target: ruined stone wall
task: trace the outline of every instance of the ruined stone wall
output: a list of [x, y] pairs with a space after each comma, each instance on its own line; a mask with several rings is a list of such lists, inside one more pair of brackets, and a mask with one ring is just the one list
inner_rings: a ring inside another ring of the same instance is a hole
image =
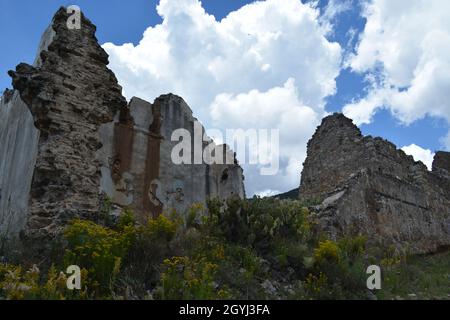
[[433, 172], [437, 175], [445, 178], [450, 179], [450, 152], [443, 152], [441, 151], [436, 153], [433, 164], [432, 169]]
[[[96, 27], [82, 15], [82, 28], [78, 30], [69, 30], [66, 24], [68, 17], [65, 9], [61, 8], [56, 14], [50, 26], [44, 34], [34, 66], [23, 64], [18, 65], [15, 71], [10, 71], [14, 88], [28, 108], [33, 118], [34, 125], [39, 132], [36, 161], [29, 196], [29, 212], [22, 238], [36, 255], [60, 233], [68, 221], [76, 217], [85, 217], [93, 220], [97, 218], [103, 202], [99, 189], [101, 173], [95, 154], [101, 146], [98, 131], [100, 125], [112, 121], [115, 114], [119, 113], [127, 107], [126, 101], [121, 94], [121, 90], [113, 73], [107, 68], [108, 56], [97, 42], [95, 35]], [[32, 249], [36, 243], [40, 244], [39, 248]], [[25, 151], [23, 155], [33, 156]]]
[[[205, 131], [202, 126], [195, 137], [194, 123], [198, 120], [193, 117], [192, 110], [181, 97], [170, 94], [157, 98], [153, 104], [138, 98], [133, 98], [129, 104], [130, 116], [130, 125], [121, 124], [119, 120], [102, 126], [101, 135], [103, 146], [98, 153], [98, 157], [102, 164], [102, 179], [101, 188], [116, 205], [132, 208], [142, 220], [173, 209], [183, 214], [193, 203], [205, 203], [208, 198], [218, 197], [224, 199], [236, 195], [242, 198], [245, 197], [242, 168], [237, 164], [223, 165], [219, 164], [207, 165], [201, 158], [202, 164], [174, 164], [172, 160], [172, 150], [181, 141], [171, 141], [174, 131], [180, 129], [187, 130], [192, 138], [190, 159], [194, 160], [194, 139], [201, 139]], [[204, 150], [205, 145], [198, 140], [200, 144], [200, 149]], [[232, 152], [228, 149], [228, 156], [234, 156]]]
[[435, 159], [433, 172], [429, 172], [423, 163], [417, 162], [389, 142], [380, 138], [363, 137], [355, 125], [341, 114], [336, 114], [325, 118], [308, 145], [308, 155], [304, 165], [300, 190], [300, 198], [304, 200], [318, 199], [323, 203], [315, 208], [320, 228], [332, 238], [362, 234], [367, 235], [372, 243], [381, 243], [395, 246], [399, 249], [413, 253], [425, 253], [435, 251], [450, 244], [450, 179], [442, 172], [447, 165], [445, 153], [438, 153]]
[[[215, 166], [213, 170], [207, 164], [175, 166], [169, 157], [174, 143], [170, 141], [173, 130], [183, 128], [192, 133], [194, 120], [192, 111], [182, 99], [173, 95], [160, 96], [153, 104], [135, 98], [128, 104], [114, 74], [107, 68], [108, 56], [98, 43], [95, 35], [96, 27], [82, 14], [81, 29], [68, 30], [67, 25], [68, 15], [65, 8], [60, 8], [43, 36], [33, 65], [20, 64], [10, 73], [14, 90], [6, 92], [0, 104], [0, 240], [5, 239], [22, 244], [30, 258], [45, 259], [55, 240], [59, 238], [66, 225], [75, 218], [102, 221], [107, 197], [115, 204], [113, 214], [120, 213], [122, 208], [132, 208], [142, 222], [172, 208], [182, 212], [195, 202], [204, 203], [208, 197], [228, 197], [233, 194], [245, 197], [242, 170], [238, 164]], [[228, 172], [227, 179], [220, 180], [226, 168]]]
[[397, 149], [395, 145], [381, 138], [362, 135], [359, 129], [352, 121], [341, 114], [335, 114], [323, 119], [322, 123], [317, 129], [312, 138], [308, 143], [308, 153], [304, 165], [301, 184], [299, 193], [301, 199], [316, 199], [323, 200], [323, 197], [347, 180], [351, 175], [365, 168], [369, 168], [375, 172], [396, 176], [408, 181], [414, 180], [410, 166], [416, 165], [420, 166], [419, 162], [415, 165], [412, 157]]
[[[200, 144], [206, 129], [194, 131], [195, 122], [200, 125], [197, 119], [193, 117], [192, 111], [182, 98], [172, 95], [165, 95], [157, 99], [154, 104], [161, 109], [161, 134], [163, 138], [161, 145], [160, 175], [161, 189], [158, 197], [163, 203], [165, 208], [174, 208], [183, 212], [193, 203], [204, 203], [208, 197], [216, 197], [224, 199], [234, 195], [245, 198], [242, 169], [238, 164], [234, 164], [234, 153], [225, 146], [212, 144], [217, 150], [224, 149], [224, 162], [228, 159], [228, 164], [216, 164], [208, 165], [200, 158], [201, 164], [195, 163], [195, 144], [199, 144], [199, 149], [203, 150], [212, 140], [207, 137], [208, 142]], [[171, 141], [172, 132], [181, 128], [187, 129], [193, 139], [191, 153], [192, 164], [186, 164], [174, 165], [171, 158], [171, 154], [174, 147], [180, 141]]]
[[369, 155], [364, 147], [363, 137], [357, 127], [348, 119], [343, 116], [338, 115], [335, 117], [328, 117], [323, 120], [322, 124], [317, 130], [307, 145], [308, 154], [303, 167], [303, 171], [301, 176], [300, 197], [303, 199], [321, 198], [329, 192], [333, 190], [344, 182], [353, 173], [364, 167], [368, 160]]

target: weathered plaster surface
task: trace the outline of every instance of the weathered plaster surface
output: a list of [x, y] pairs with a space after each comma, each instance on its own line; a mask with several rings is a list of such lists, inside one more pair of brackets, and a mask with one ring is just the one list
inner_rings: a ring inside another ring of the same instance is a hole
[[[194, 164], [194, 141], [192, 141], [191, 158], [193, 163], [175, 164], [172, 160], [172, 150], [180, 141], [172, 141], [172, 135], [176, 129], [184, 129], [188, 131], [193, 139], [201, 139], [205, 129], [201, 127], [199, 136], [195, 137], [194, 123], [198, 120], [193, 117], [192, 111], [183, 99], [170, 93], [157, 98], [153, 104], [138, 98], [133, 98], [129, 105], [129, 118], [128, 126], [116, 118], [114, 122], [103, 125], [99, 131], [103, 147], [99, 150], [98, 155], [102, 170], [101, 191], [106, 193], [114, 204], [131, 208], [143, 219], [174, 209], [183, 214], [193, 203], [205, 203], [208, 198], [216, 198], [226, 199], [232, 196], [245, 197], [242, 168], [236, 164], [216, 164], [208, 165], [202, 160], [202, 164]], [[233, 153], [228, 149], [228, 157], [234, 158]], [[200, 147], [202, 151], [206, 144], [201, 143]], [[222, 145], [215, 148], [224, 148]]]
[[3, 96], [0, 105], [0, 238], [16, 238], [25, 226], [28, 214], [28, 205], [30, 194], [31, 185], [37, 153], [39, 137], [39, 131], [35, 128], [33, 118], [28, 108], [21, 99], [19, 94], [16, 90], [14, 93], [10, 92], [11, 97]]

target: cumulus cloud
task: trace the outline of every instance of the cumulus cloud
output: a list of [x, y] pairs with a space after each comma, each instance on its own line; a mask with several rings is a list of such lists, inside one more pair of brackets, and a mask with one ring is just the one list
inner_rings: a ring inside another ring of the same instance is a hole
[[298, 0], [268, 0], [251, 3], [231, 13], [219, 22], [205, 11], [199, 0], [160, 0], [157, 10], [164, 22], [147, 29], [138, 45], [126, 44], [119, 46], [109, 43], [102, 45], [110, 56], [110, 67], [116, 74], [127, 98], [137, 96], [151, 101], [162, 93], [172, 92], [183, 97], [207, 128], [214, 126], [220, 129], [280, 129], [281, 173], [272, 177], [262, 177], [256, 168], [245, 166], [248, 195], [269, 189], [282, 191], [299, 186], [301, 166], [306, 154], [306, 143], [324, 114], [325, 98], [334, 94], [341, 63], [341, 48], [339, 44], [328, 41], [326, 37], [330, 25], [322, 22], [319, 10], [314, 3], [303, 3]]
[[450, 2], [437, 0], [413, 0], [406, 2], [402, 0], [372, 0], [365, 7], [363, 14], [367, 22], [354, 55], [350, 57], [348, 64], [354, 72], [367, 73], [371, 84], [367, 96], [344, 107], [344, 113], [353, 118], [358, 124], [371, 122], [373, 116], [378, 109], [383, 108], [389, 109], [393, 115], [403, 123], [408, 124], [428, 116], [444, 118], [450, 123], [450, 58], [450, 20], [447, 15], [450, 10]]
[[444, 136], [441, 140], [441, 142], [445, 149], [446, 150], [450, 152], [450, 129], [448, 133], [445, 137]]
[[416, 161], [420, 161], [424, 163], [431, 172], [432, 168], [432, 165], [435, 154], [430, 150], [426, 149], [423, 148], [414, 144], [411, 144], [411, 145], [403, 147], [402, 150], [407, 154], [413, 156], [414, 160]]
[[[299, 174], [302, 164], [306, 157], [306, 146], [316, 127], [324, 113], [307, 106], [300, 101], [294, 78], [290, 78], [282, 87], [276, 87], [262, 93], [256, 89], [248, 92], [235, 95], [231, 94], [221, 94], [216, 97], [210, 108], [214, 126], [221, 127], [231, 124], [234, 128], [279, 130], [279, 157], [281, 165], [279, 174], [275, 176], [261, 176], [261, 167], [267, 167], [267, 165], [245, 165], [246, 174], [252, 185], [268, 185], [278, 190], [286, 190], [286, 186], [293, 188], [299, 184]], [[253, 144], [247, 152], [263, 154]], [[244, 156], [241, 152], [238, 157]]]

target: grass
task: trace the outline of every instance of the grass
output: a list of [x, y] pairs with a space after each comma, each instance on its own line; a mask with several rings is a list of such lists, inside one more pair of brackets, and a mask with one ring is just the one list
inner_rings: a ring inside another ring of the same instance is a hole
[[389, 267], [385, 272], [382, 290], [377, 293], [378, 299], [401, 299], [412, 300], [416, 299], [425, 300], [450, 300], [450, 251], [431, 255], [414, 256], [409, 258], [397, 265]]

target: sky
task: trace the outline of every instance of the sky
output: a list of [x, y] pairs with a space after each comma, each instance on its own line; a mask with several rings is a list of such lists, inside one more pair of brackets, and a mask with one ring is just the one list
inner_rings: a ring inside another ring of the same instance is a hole
[[231, 129], [278, 129], [280, 133], [280, 170], [276, 176], [260, 175], [261, 166], [244, 164], [247, 194], [271, 195], [298, 187], [303, 162], [306, 156], [306, 145], [323, 117], [334, 112], [342, 112], [354, 120], [364, 134], [382, 137], [391, 141], [418, 160], [422, 161], [430, 168], [434, 153], [438, 150], [450, 150], [450, 19], [446, 16], [450, 9], [450, 2], [437, 0], [275, 0], [258, 1], [244, 0], [129, 0], [82, 0], [69, 2], [54, 0], [0, 0], [0, 35], [2, 42], [0, 53], [0, 89], [11, 87], [7, 72], [21, 62], [33, 63], [41, 35], [59, 6], [78, 5], [97, 27], [97, 38], [110, 56], [110, 68], [115, 72], [127, 99], [136, 96], [152, 101], [161, 94], [171, 92], [183, 97], [206, 128]]

